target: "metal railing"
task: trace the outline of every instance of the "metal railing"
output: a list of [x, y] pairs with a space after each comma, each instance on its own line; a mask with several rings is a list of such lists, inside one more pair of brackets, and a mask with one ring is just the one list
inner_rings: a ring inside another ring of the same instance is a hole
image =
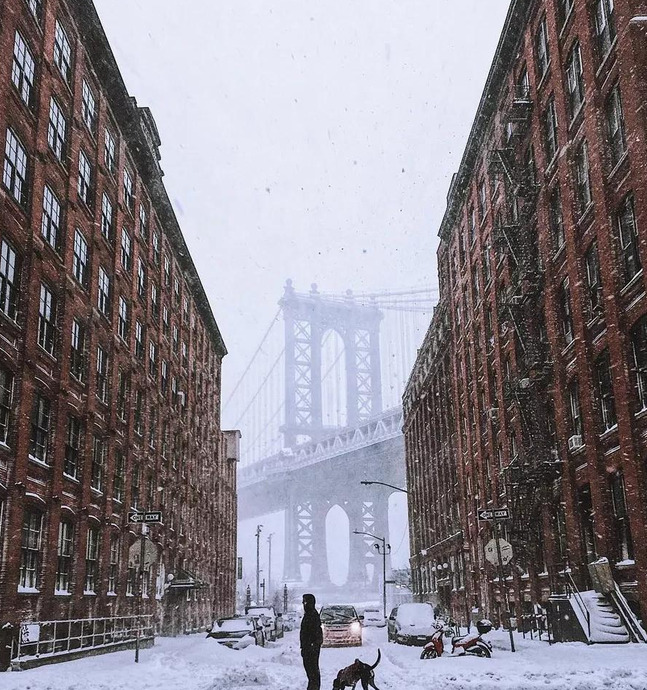
[[19, 662], [30, 658], [52, 656], [116, 645], [136, 640], [138, 636], [142, 638], [150, 638], [154, 636], [152, 615], [133, 616], [118, 617], [21, 622], [17, 639], [12, 643], [12, 661]]
[[587, 642], [590, 643], [591, 639], [591, 626], [590, 613], [574, 581], [570, 572], [564, 572], [565, 580], [566, 580], [565, 585], [566, 592], [569, 596], [572, 603], [575, 602], [580, 610], [581, 614], [585, 618], [587, 626]]

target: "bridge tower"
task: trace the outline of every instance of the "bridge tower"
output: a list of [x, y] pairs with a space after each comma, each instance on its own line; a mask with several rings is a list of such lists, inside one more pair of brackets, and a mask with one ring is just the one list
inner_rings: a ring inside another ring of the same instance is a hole
[[382, 313], [377, 306], [359, 304], [354, 301], [351, 291], [347, 291], [345, 300], [320, 296], [314, 283], [309, 294], [300, 294], [294, 290], [291, 280], [287, 280], [283, 296], [279, 303], [283, 312], [285, 328], [285, 424], [281, 427], [286, 447], [293, 448], [304, 436], [316, 441], [332, 429], [324, 427], [322, 412], [322, 342], [324, 334], [329, 330], [336, 331], [344, 343], [346, 382], [347, 426], [354, 427], [369, 418], [382, 412], [382, 401], [379, 332]]
[[[324, 334], [331, 329], [341, 337], [344, 347], [344, 366], [346, 377], [346, 421], [348, 427], [355, 427], [382, 411], [381, 371], [379, 337], [383, 315], [377, 305], [356, 303], [350, 290], [343, 299], [322, 297], [313, 283], [308, 294], [297, 293], [288, 279], [280, 304], [283, 313], [285, 330], [285, 422], [281, 429], [286, 448], [293, 448], [305, 440], [317, 441], [334, 433], [335, 429], [324, 425], [322, 393], [322, 349]], [[323, 585], [329, 582], [327, 563], [326, 516], [331, 506], [336, 503], [344, 509], [349, 519], [350, 535], [350, 561], [349, 582], [365, 585], [366, 565], [375, 561], [375, 554], [367, 540], [352, 534], [353, 529], [386, 535], [387, 505], [348, 499], [347, 495], [335, 502], [333, 494], [320, 483], [316, 485], [290, 486], [286, 515], [284, 575], [289, 580], [301, 580], [300, 565], [310, 564], [310, 581]], [[374, 574], [372, 584], [378, 583]]]

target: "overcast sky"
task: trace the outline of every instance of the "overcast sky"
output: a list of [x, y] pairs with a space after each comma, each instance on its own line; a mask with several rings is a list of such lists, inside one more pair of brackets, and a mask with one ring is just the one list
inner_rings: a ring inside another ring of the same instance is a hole
[[[225, 361], [223, 383], [225, 394], [232, 387], [272, 319], [286, 277], [304, 292], [315, 281], [322, 291], [367, 290], [436, 284], [435, 250], [449, 182], [459, 163], [510, 0], [104, 0], [94, 0], [129, 92], [152, 110], [160, 132], [165, 183], [230, 353]], [[252, 562], [253, 525], [241, 525], [241, 553]], [[268, 531], [282, 531], [280, 518], [265, 520]], [[394, 526], [394, 547], [404, 536], [404, 523]], [[275, 568], [282, 560], [282, 546], [277, 538]], [[398, 554], [405, 565], [408, 552], [406, 542]]]

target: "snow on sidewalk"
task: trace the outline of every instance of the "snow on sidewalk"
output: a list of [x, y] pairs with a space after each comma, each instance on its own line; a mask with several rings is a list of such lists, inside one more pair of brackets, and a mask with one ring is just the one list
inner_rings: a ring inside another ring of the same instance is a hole
[[[420, 661], [420, 648], [387, 643], [385, 629], [364, 629], [365, 643], [362, 648], [323, 649], [321, 654], [322, 690], [329, 690], [338, 671], [358, 657], [372, 664], [380, 647], [383, 659], [376, 669], [376, 683], [380, 690], [463, 690], [647, 690], [647, 645], [588, 646], [578, 643], [550, 645], [516, 636], [517, 654], [510, 653], [508, 635], [498, 630], [488, 636], [495, 646], [493, 659], [443, 657], [435, 660]], [[176, 638], [159, 638], [154, 648], [142, 650], [139, 664], [134, 664], [134, 651], [119, 652], [16, 673], [0, 674], [0, 690], [305, 690], [306, 683], [298, 648], [298, 633], [293, 632], [266, 648], [250, 647], [241, 651], [230, 650], [201, 635]]]

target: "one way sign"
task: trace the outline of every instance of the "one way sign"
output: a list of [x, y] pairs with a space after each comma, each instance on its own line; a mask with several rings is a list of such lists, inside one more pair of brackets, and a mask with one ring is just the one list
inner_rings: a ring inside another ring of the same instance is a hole
[[477, 510], [478, 521], [490, 521], [503, 520], [510, 519], [510, 511], [506, 506], [505, 508], [487, 509], [482, 508]]
[[129, 513], [128, 518], [130, 523], [161, 524], [162, 522], [162, 511], [156, 511], [136, 512], [134, 511]]

